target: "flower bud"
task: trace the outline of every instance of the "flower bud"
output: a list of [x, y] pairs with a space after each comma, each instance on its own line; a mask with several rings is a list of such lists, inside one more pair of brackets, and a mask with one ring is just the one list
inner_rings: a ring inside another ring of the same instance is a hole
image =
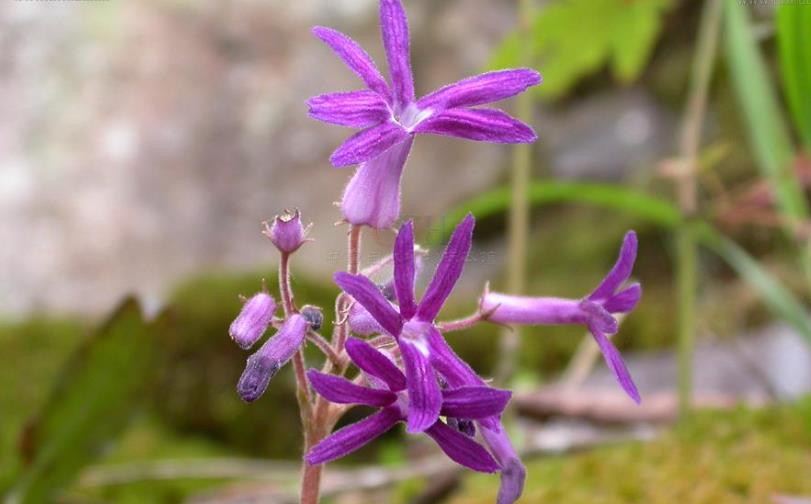
[[321, 329], [323, 322], [324, 317], [322, 309], [319, 307], [311, 305], [305, 305], [301, 310], [301, 314], [309, 325], [309, 326], [313, 331], [317, 331]]
[[265, 223], [265, 229], [263, 233], [267, 236], [280, 252], [288, 254], [294, 252], [300, 248], [306, 240], [306, 236], [309, 226], [306, 229], [301, 222], [301, 216], [299, 211], [292, 213], [286, 210], [281, 216], [276, 216], [271, 226]]
[[271, 322], [276, 308], [276, 304], [273, 298], [267, 293], [260, 292], [245, 302], [240, 313], [230, 326], [229, 331], [230, 336], [242, 349], [249, 349], [259, 340], [264, 333]]
[[237, 388], [238, 393], [245, 402], [254, 402], [263, 395], [271, 379], [293, 356], [299, 349], [304, 341], [307, 324], [304, 318], [297, 314], [290, 317], [273, 337], [268, 340], [257, 352], [248, 358], [246, 367], [238, 383]]

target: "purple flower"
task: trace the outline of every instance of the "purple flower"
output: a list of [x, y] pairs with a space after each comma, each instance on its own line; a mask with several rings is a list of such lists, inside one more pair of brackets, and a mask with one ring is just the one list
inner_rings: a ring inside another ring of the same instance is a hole
[[237, 390], [241, 398], [247, 402], [253, 402], [260, 398], [265, 391], [271, 379], [293, 356], [300, 348], [304, 340], [308, 324], [304, 317], [297, 313], [288, 318], [276, 334], [265, 342], [259, 350], [248, 358], [246, 367], [239, 380]]
[[630, 276], [635, 262], [637, 251], [637, 236], [632, 230], [626, 235], [617, 261], [612, 269], [594, 291], [583, 299], [566, 299], [546, 297], [522, 297], [490, 292], [486, 292], [481, 301], [481, 311], [487, 314], [488, 320], [499, 323], [544, 325], [563, 324], [578, 324], [586, 326], [592, 334], [603, 354], [608, 365], [627, 394], [637, 403], [642, 402], [639, 393], [619, 352], [608, 337], [618, 332], [618, 323], [613, 314], [631, 312], [639, 302], [642, 292], [640, 284], [636, 283], [620, 289]]
[[316, 27], [312, 32], [328, 45], [364, 82], [367, 89], [356, 91], [325, 94], [308, 100], [311, 116], [321, 121], [361, 129], [334, 152], [330, 160], [335, 167], [361, 164], [345, 190], [341, 206], [345, 218], [349, 223], [380, 228], [391, 227], [399, 217], [400, 201], [400, 178], [416, 134], [425, 133], [498, 143], [530, 143], [538, 138], [532, 128], [499, 110], [474, 107], [512, 97], [541, 82], [540, 74], [530, 69], [501, 70], [466, 79], [442, 88], [416, 100], [410, 60], [409, 28], [404, 8], [399, 0], [380, 0], [380, 18], [382, 36], [391, 77], [391, 88], [368, 54], [351, 38], [330, 28]]
[[[368, 277], [341, 272], [335, 275], [335, 282], [369, 313], [383, 331], [397, 339], [407, 378], [407, 385], [410, 401], [407, 426], [409, 432], [422, 432], [432, 426], [440, 415], [442, 396], [434, 371], [439, 372], [449, 387], [481, 386], [485, 384], [473, 370], [456, 355], [441, 335], [434, 322], [439, 312], [462, 273], [471, 245], [475, 219], [469, 214], [455, 230], [421, 302], [417, 304], [414, 293], [416, 268], [414, 253], [413, 222], [409, 221], [399, 231], [393, 252], [394, 266], [394, 288], [399, 307], [391, 304]], [[491, 428], [498, 429], [498, 417], [481, 420]]]
[[310, 226], [306, 228], [302, 224], [300, 212], [297, 210], [293, 213], [286, 211], [280, 216], [276, 216], [271, 226], [266, 222], [264, 233], [282, 254], [289, 254], [295, 252], [307, 241], [306, 236]]
[[[378, 412], [358, 422], [338, 430], [312, 448], [305, 457], [307, 463], [314, 465], [326, 463], [353, 452], [389, 430], [398, 423], [409, 418], [411, 398], [407, 389], [407, 378], [390, 358], [364, 341], [351, 338], [347, 342], [346, 349], [351, 359], [363, 373], [371, 387], [360, 386], [341, 377], [309, 370], [308, 375], [311, 385], [322, 396], [333, 403], [365, 405], [380, 408]], [[480, 418], [501, 415], [511, 396], [511, 392], [482, 386], [445, 389], [440, 396], [440, 410], [443, 415], [450, 417]], [[467, 436], [437, 418], [425, 431], [452, 460], [475, 471], [493, 473], [501, 468], [486, 449]]]
[[243, 307], [236, 319], [231, 324], [229, 330], [230, 337], [242, 348], [247, 350], [253, 346], [261, 337], [271, 323], [276, 308], [276, 304], [273, 298], [265, 292], [261, 292], [256, 294], [244, 303]]

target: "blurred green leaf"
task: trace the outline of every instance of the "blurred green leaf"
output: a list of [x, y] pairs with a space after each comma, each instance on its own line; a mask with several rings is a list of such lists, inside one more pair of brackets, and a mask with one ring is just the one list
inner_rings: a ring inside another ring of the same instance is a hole
[[792, 116], [806, 149], [811, 153], [811, 102], [806, 95], [811, 89], [811, 10], [807, 6], [785, 2], [778, 5], [776, 18], [777, 30], [777, 39], [780, 57], [783, 84]]
[[25, 462], [23, 471], [13, 492], [6, 501], [10, 503], [30, 503], [53, 502], [55, 494], [69, 484], [81, 468], [96, 458], [105, 446], [122, 431], [146, 394], [158, 357], [158, 341], [154, 333], [160, 322], [150, 325], [144, 324], [138, 303], [131, 299], [122, 304], [105, 324], [77, 350], [60, 375], [56, 377], [49, 401], [24, 432], [21, 442], [22, 455]]
[[[672, 4], [671, 0], [562, 0], [549, 4], [540, 10], [533, 24], [533, 40], [525, 42], [532, 44], [533, 59], [537, 60], [545, 79], [544, 85], [538, 89], [542, 95], [553, 97], [560, 95], [572, 86], [577, 80], [597, 71], [609, 64], [615, 76], [620, 82], [627, 83], [637, 78], [649, 58], [661, 29], [663, 15]], [[507, 36], [497, 49], [491, 62], [492, 68], [500, 68], [521, 66], [520, 56], [522, 43], [518, 34], [514, 33]]]
[[760, 53], [752, 28], [749, 14], [742, 2], [738, 0], [726, 0], [725, 7], [726, 31], [726, 51], [733, 85], [743, 112], [750, 142], [762, 174], [774, 185], [781, 211], [795, 222], [806, 217], [809, 211], [802, 190], [791, 166], [794, 152], [775, 91], [770, 80], [768, 68]]

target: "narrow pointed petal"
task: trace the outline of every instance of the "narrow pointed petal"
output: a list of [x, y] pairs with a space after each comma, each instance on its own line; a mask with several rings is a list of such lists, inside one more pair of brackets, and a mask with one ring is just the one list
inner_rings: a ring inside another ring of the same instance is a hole
[[499, 466], [487, 450], [473, 440], [441, 422], [437, 422], [425, 432], [435, 441], [447, 456], [459, 464], [479, 472], [492, 473], [499, 470]]
[[358, 368], [372, 376], [376, 377], [386, 383], [390, 390], [397, 392], [404, 390], [406, 387], [406, 378], [402, 371], [388, 358], [379, 351], [364, 341], [356, 338], [349, 338], [346, 343], [346, 351], [353, 362]]
[[401, 110], [415, 100], [413, 78], [410, 60], [410, 44], [408, 23], [406, 14], [400, 0], [380, 0], [380, 18], [382, 38], [386, 53], [391, 77], [395, 108]]
[[417, 318], [426, 321], [433, 321], [436, 317], [452, 291], [463, 271], [465, 263], [472, 245], [472, 238], [475, 220], [471, 213], [457, 226], [452, 236], [434, 275], [417, 310]]
[[481, 428], [482, 437], [501, 466], [501, 482], [496, 504], [512, 504], [518, 500], [522, 494], [526, 477], [526, 469], [511, 443], [505, 429], [501, 428], [495, 431]]
[[386, 408], [377, 413], [337, 431], [313, 447], [305, 457], [306, 462], [311, 465], [318, 465], [332, 461], [354, 452], [389, 430], [401, 419], [399, 411], [395, 408]]
[[442, 403], [442, 396], [432, 367], [428, 360], [418, 347], [418, 343], [401, 338], [400, 343], [401, 354], [406, 373], [409, 402], [407, 428], [408, 433], [416, 433], [423, 432], [434, 424], [438, 419]]
[[314, 390], [320, 395], [331, 402], [339, 404], [357, 404], [381, 407], [389, 406], [398, 398], [392, 391], [368, 388], [357, 385], [342, 377], [327, 374], [311, 369], [306, 373]]
[[625, 363], [617, 349], [606, 335], [592, 328], [591, 332], [601, 351], [608, 366], [614, 374], [619, 384], [632, 400], [638, 404], [641, 404], [641, 397], [635, 384]]
[[609, 313], [629, 313], [635, 308], [641, 298], [642, 292], [641, 284], [635, 283], [608, 299], [603, 306]]
[[496, 102], [522, 93], [530, 87], [540, 84], [542, 79], [539, 73], [532, 69], [524, 68], [494, 71], [465, 79], [444, 87], [420, 99], [417, 103], [420, 110], [430, 109], [437, 111], [459, 107], [469, 107]]
[[314, 118], [326, 122], [356, 128], [366, 128], [387, 121], [391, 115], [388, 105], [378, 93], [369, 90], [331, 93], [310, 98], [307, 102], [309, 109], [309, 115]]
[[394, 284], [400, 310], [401, 317], [406, 320], [413, 317], [417, 310], [414, 294], [416, 269], [414, 251], [414, 238], [413, 221], [409, 220], [400, 229], [396, 239], [393, 255], [394, 263]]
[[359, 132], [347, 139], [332, 155], [330, 159], [334, 167], [341, 167], [353, 165], [368, 161], [379, 156], [394, 146], [408, 140], [409, 134], [399, 124], [392, 122], [385, 122]]
[[636, 233], [633, 231], [629, 231], [624, 238], [623, 244], [616, 262], [612, 269], [594, 291], [589, 295], [588, 299], [594, 301], [602, 301], [607, 299], [612, 296], [617, 289], [630, 277], [636, 259], [638, 244]]
[[473, 386], [443, 390], [443, 403], [441, 412], [443, 416], [476, 419], [492, 416], [500, 416], [510, 400], [512, 392], [483, 386]]
[[510, 144], [531, 143], [537, 140], [537, 135], [531, 127], [501, 111], [493, 109], [449, 109], [434, 115], [423, 121], [413, 128], [413, 132], [455, 137], [477, 141]]
[[385, 98], [389, 97], [391, 93], [387, 83], [370, 56], [362, 49], [358, 43], [346, 35], [330, 28], [322, 27], [315, 27], [311, 32], [325, 43], [345, 62], [350, 69], [360, 77], [369, 88]]
[[341, 204], [341, 210], [344, 217], [349, 223], [356, 225], [364, 225], [377, 229], [391, 228], [400, 217], [400, 184], [403, 170], [413, 144], [413, 137], [387, 150], [379, 156], [364, 163], [360, 166], [345, 189]]
[[403, 322], [399, 314], [383, 296], [377, 286], [366, 277], [361, 275], [354, 275], [344, 272], [339, 272], [334, 275], [335, 283], [365, 308], [390, 335], [397, 337], [401, 331]]
[[617, 333], [619, 325], [616, 319], [603, 307], [590, 301], [585, 300], [579, 303], [580, 308], [588, 317], [587, 325], [596, 329], [603, 333], [612, 335]]

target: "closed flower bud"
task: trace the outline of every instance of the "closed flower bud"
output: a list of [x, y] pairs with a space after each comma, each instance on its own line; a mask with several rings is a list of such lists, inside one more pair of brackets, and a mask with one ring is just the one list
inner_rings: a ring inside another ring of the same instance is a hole
[[293, 356], [300, 349], [305, 337], [307, 323], [301, 315], [296, 314], [290, 317], [273, 337], [268, 340], [257, 352], [248, 358], [246, 367], [238, 383], [237, 388], [238, 393], [245, 402], [254, 402], [263, 395], [271, 379]]
[[295, 213], [286, 211], [280, 216], [276, 217], [271, 225], [265, 222], [265, 229], [263, 233], [267, 236], [280, 252], [287, 254], [295, 252], [307, 241], [306, 236], [309, 226], [305, 228], [301, 221], [301, 217], [300, 213], [297, 209]]
[[245, 302], [240, 313], [230, 326], [229, 330], [229, 334], [234, 341], [243, 349], [249, 349], [259, 340], [271, 323], [276, 308], [276, 304], [273, 298], [267, 293], [260, 292]]
[[323, 324], [324, 315], [322, 310], [320, 307], [309, 305], [305, 305], [301, 310], [301, 314], [309, 325], [312, 330], [316, 331], [320, 330]]

